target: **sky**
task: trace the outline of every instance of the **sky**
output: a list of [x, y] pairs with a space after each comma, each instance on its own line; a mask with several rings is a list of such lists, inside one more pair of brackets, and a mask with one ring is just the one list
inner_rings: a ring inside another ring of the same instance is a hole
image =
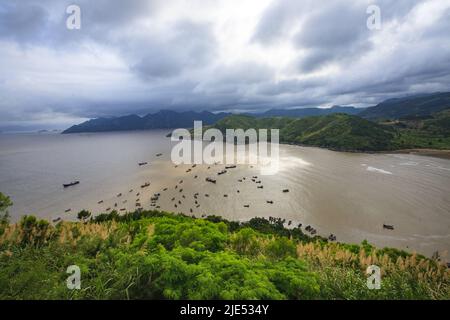
[[[145, 114], [163, 109], [180, 110], [247, 112], [263, 111], [272, 108], [326, 107], [334, 105], [372, 106], [388, 98], [413, 94], [450, 90], [450, 0], [221, 0], [19, 0], [0, 0], [0, 129], [26, 127], [64, 128], [90, 118], [131, 114]], [[74, 4], [80, 8], [80, 29], [67, 29], [67, 7]], [[379, 17], [367, 8], [379, 7]], [[369, 22], [380, 21], [379, 28]]]

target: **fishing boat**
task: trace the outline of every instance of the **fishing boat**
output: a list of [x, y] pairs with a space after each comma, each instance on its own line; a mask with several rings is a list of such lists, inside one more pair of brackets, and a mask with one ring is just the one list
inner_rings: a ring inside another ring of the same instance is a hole
[[216, 180], [208, 177], [208, 178], [205, 179], [206, 181], [212, 183], [216, 184]]
[[67, 184], [63, 184], [64, 189], [65, 188], [77, 185], [81, 182], [78, 181], [74, 181], [72, 182]]

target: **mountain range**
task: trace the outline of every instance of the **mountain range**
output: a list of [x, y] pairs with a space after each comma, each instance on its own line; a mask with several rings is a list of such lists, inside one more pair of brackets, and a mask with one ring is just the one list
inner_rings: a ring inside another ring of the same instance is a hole
[[364, 118], [373, 120], [378, 119], [387, 119], [418, 118], [429, 117], [434, 114], [450, 108], [450, 92], [442, 93], [437, 93], [416, 95], [399, 98], [390, 99], [382, 102], [376, 106], [368, 108], [359, 113], [358, 115]]
[[[450, 108], [450, 92], [444, 93], [423, 94], [386, 100], [373, 107], [365, 108], [357, 108], [350, 106], [334, 106], [330, 108], [309, 108], [287, 109], [271, 109], [262, 113], [246, 114], [259, 118], [277, 117], [302, 118], [313, 116], [323, 116], [335, 114], [343, 114], [352, 115], [374, 121], [387, 120], [397, 120], [407, 118], [424, 118], [431, 117], [435, 114]], [[200, 112], [191, 111], [179, 112], [167, 110], [163, 110], [142, 117], [137, 115], [130, 115], [118, 117], [102, 118], [92, 119], [78, 125], [73, 126], [62, 133], [100, 132], [157, 129], [186, 128], [192, 127], [194, 120], [202, 121], [204, 125], [211, 125], [222, 119], [231, 115], [231, 113], [222, 112], [220, 113], [214, 113], [206, 111]]]
[[158, 112], [141, 117], [137, 115], [129, 115], [120, 117], [102, 118], [92, 119], [78, 125], [73, 126], [63, 132], [65, 134], [71, 133], [92, 132], [121, 131], [138, 130], [159, 129], [182, 128], [188, 128], [193, 126], [194, 120], [202, 121], [206, 125], [212, 124], [225, 117], [230, 115], [230, 113], [217, 113], [217, 114], [206, 111], [200, 112], [189, 111], [183, 112], [179, 112], [167, 110], [162, 110]]
[[[77, 124], [62, 132], [65, 134], [71, 133], [94, 132], [121, 131], [159, 129], [182, 128], [187, 128], [192, 127], [194, 120], [202, 121], [204, 125], [210, 125], [232, 114], [224, 112], [218, 113], [214, 113], [206, 111], [198, 112], [193, 111], [181, 112], [166, 110], [162, 110], [158, 112], [141, 117], [137, 115], [130, 115], [118, 117], [102, 118], [92, 119], [78, 125]], [[336, 106], [327, 109], [319, 108], [289, 109], [287, 110], [281, 109], [272, 109], [264, 113], [250, 114], [261, 118], [268, 117], [302, 117], [333, 114], [337, 113], [356, 114], [361, 110], [354, 107], [347, 107]]]

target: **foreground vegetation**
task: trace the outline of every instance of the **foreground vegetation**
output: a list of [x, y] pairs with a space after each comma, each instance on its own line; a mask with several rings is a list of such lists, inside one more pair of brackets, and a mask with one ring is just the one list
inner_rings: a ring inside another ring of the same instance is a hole
[[[0, 228], [0, 299], [450, 299], [449, 271], [437, 262], [420, 256], [393, 249], [377, 249], [365, 242], [360, 245], [330, 243], [320, 237], [310, 238], [304, 235], [300, 228], [286, 229], [282, 220], [256, 218], [246, 223], [230, 222], [214, 216], [202, 219], [155, 211], [140, 211], [120, 216], [116, 212], [104, 214], [83, 222], [61, 222], [56, 225], [26, 215], [17, 225], [3, 221]], [[381, 290], [368, 290], [365, 270], [373, 263], [382, 269]], [[67, 268], [72, 264], [81, 268], [81, 290], [68, 290], [66, 286]]]

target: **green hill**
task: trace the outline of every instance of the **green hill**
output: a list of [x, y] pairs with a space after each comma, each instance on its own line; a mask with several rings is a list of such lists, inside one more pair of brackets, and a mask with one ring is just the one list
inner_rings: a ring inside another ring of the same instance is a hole
[[345, 114], [333, 114], [324, 116], [316, 116], [298, 119], [288, 118], [264, 118], [260, 119], [247, 116], [233, 115], [219, 121], [213, 126], [224, 132], [226, 128], [231, 129], [268, 128], [266, 129], [276, 128], [280, 129], [280, 142], [322, 147], [338, 150], [347, 151], [367, 151], [390, 150], [394, 148], [393, 140], [395, 136], [395, 130], [389, 127], [380, 125], [356, 116]]
[[437, 93], [418, 95], [401, 98], [389, 99], [373, 107], [368, 108], [357, 115], [369, 119], [390, 119], [394, 120], [406, 117], [426, 117], [450, 108], [450, 92], [444, 93]]

